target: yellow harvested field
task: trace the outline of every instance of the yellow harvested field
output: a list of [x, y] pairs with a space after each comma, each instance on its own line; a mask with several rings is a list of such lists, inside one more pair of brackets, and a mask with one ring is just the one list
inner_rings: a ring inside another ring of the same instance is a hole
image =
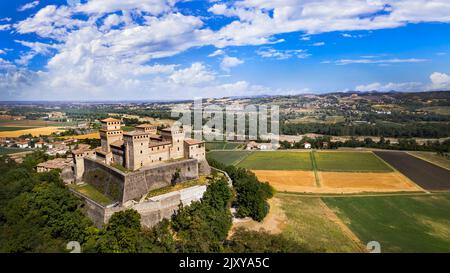
[[320, 186], [316, 185], [314, 171], [284, 171], [262, 170], [252, 170], [260, 181], [267, 182], [271, 185], [278, 191], [305, 193], [336, 194], [347, 194], [369, 192], [383, 192], [387, 193], [392, 192], [424, 191], [399, 172], [377, 173], [331, 172], [318, 172]]
[[277, 191], [298, 192], [314, 192], [317, 188], [315, 182], [314, 172], [310, 171], [287, 171], [275, 170], [252, 170], [260, 181], [267, 182], [274, 187]]
[[339, 172], [318, 172], [321, 183], [321, 192], [336, 193], [347, 193], [370, 192], [388, 192], [411, 191], [421, 191], [423, 190], [413, 183], [399, 172], [381, 173], [361, 173]]
[[60, 132], [64, 131], [64, 130], [57, 127], [38, 127], [40, 128], [35, 128], [22, 130], [10, 131], [0, 131], [0, 137], [18, 137], [22, 135], [25, 135], [30, 134], [34, 136], [47, 135], [49, 135], [56, 132]]
[[94, 133], [86, 134], [82, 135], [66, 136], [63, 138], [68, 139], [100, 139], [100, 136], [98, 132]]

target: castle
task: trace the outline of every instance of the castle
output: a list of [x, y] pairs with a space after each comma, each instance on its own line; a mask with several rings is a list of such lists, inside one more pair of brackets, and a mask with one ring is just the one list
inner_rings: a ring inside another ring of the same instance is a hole
[[156, 126], [148, 124], [143, 124], [135, 127], [135, 131], [123, 132], [121, 120], [111, 118], [101, 120], [101, 126], [100, 134], [101, 146], [93, 150], [84, 147], [73, 151], [74, 165], [74, 173], [76, 181], [89, 183], [106, 195], [119, 202], [124, 203], [132, 199], [136, 200], [146, 195], [149, 191], [163, 187], [186, 180], [196, 179], [202, 174], [210, 174], [210, 168], [206, 160], [205, 142], [193, 139], [186, 138], [182, 129], [165, 128], [158, 131]]

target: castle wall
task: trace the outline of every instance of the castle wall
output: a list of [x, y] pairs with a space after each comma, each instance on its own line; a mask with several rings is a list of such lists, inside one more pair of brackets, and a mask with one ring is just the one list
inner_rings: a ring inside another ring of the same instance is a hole
[[99, 191], [115, 200], [123, 203], [133, 199], [138, 200], [150, 191], [171, 185], [175, 175], [179, 171], [179, 178], [175, 182], [179, 182], [198, 178], [198, 163], [196, 159], [185, 160], [169, 163], [165, 163], [157, 166], [145, 167], [138, 171], [128, 173], [124, 173], [108, 165], [87, 158], [83, 160], [85, 170], [82, 180], [92, 185]]
[[114, 148], [116, 147], [111, 146], [112, 156], [112, 162], [116, 164], [122, 165], [123, 167], [124, 163], [124, 153], [122, 149]]
[[149, 163], [157, 163], [162, 161], [166, 161], [170, 159], [170, 154], [169, 149], [170, 145], [161, 145], [163, 146], [150, 147], [149, 150]]
[[184, 206], [190, 205], [194, 201], [198, 201], [202, 198], [204, 193], [206, 190], [206, 186], [195, 186], [192, 187], [154, 197], [144, 202], [127, 207], [116, 207], [108, 208], [98, 203], [75, 191], [70, 190], [75, 194], [85, 200], [85, 212], [95, 225], [100, 228], [103, 224], [107, 223], [114, 213], [117, 212], [129, 209], [135, 209], [141, 216], [141, 223], [143, 226], [150, 227], [154, 226], [162, 220], [170, 218], [179, 208], [180, 202]]
[[113, 200], [122, 202], [123, 198], [124, 184], [125, 178], [125, 174], [105, 164], [90, 159], [84, 158], [84, 166], [85, 170], [83, 176], [83, 181], [89, 183], [102, 193], [112, 198]]
[[179, 171], [179, 178], [177, 182], [194, 179], [198, 179], [198, 167], [197, 160], [193, 159], [189, 160], [185, 160], [149, 167], [145, 167], [140, 170], [139, 171], [127, 174], [125, 184], [124, 196], [123, 197], [124, 202], [133, 199], [140, 199], [145, 194], [152, 190], [164, 187], [171, 185], [173, 179], [176, 172]]

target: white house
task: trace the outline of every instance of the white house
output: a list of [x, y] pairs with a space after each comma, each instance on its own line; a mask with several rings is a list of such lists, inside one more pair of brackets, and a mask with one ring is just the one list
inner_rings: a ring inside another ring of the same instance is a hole
[[304, 143], [304, 148], [307, 149], [311, 149], [311, 144], [307, 142]]
[[17, 147], [24, 149], [24, 148], [28, 148], [29, 146], [28, 142], [26, 141], [18, 141], [20, 142], [16, 142]]

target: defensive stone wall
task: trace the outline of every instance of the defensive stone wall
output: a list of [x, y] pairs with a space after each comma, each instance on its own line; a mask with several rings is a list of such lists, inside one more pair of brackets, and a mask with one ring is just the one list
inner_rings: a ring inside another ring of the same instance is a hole
[[194, 179], [198, 179], [199, 170], [198, 169], [199, 165], [197, 159], [189, 159], [153, 166], [144, 167], [138, 171], [128, 173], [124, 173], [113, 167], [86, 157], [84, 160], [85, 169], [83, 177], [83, 181], [92, 185], [101, 192], [116, 201], [124, 203], [130, 200], [139, 200], [150, 191], [171, 185], [171, 184]]
[[98, 228], [102, 227], [102, 225], [107, 223], [112, 215], [117, 212], [129, 209], [135, 209], [141, 216], [141, 224], [147, 227], [152, 227], [162, 220], [170, 218], [178, 209], [180, 204], [184, 206], [190, 205], [194, 201], [198, 201], [202, 198], [204, 193], [206, 190], [206, 186], [202, 185], [203, 186], [196, 186], [184, 189], [153, 197], [141, 203], [136, 203], [126, 206], [110, 207], [104, 206], [73, 190], [71, 191], [85, 200], [85, 210], [88, 216]]

